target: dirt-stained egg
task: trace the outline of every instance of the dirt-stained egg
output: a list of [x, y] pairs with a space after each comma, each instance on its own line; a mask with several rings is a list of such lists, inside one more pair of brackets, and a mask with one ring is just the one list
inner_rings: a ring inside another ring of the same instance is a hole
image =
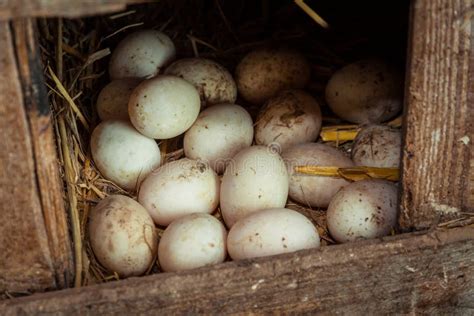
[[330, 204], [327, 211], [327, 223], [330, 234], [336, 241], [341, 243], [353, 241], [360, 239], [376, 238], [388, 235], [396, 227], [397, 221], [397, 186], [389, 181], [383, 180], [372, 179], [354, 182], [344, 188], [335, 195]]
[[314, 143], [306, 143], [290, 147], [281, 154], [288, 168], [289, 180], [289, 194], [290, 198], [306, 206], [326, 208], [334, 195], [343, 187], [350, 183], [344, 179], [295, 173], [294, 167], [298, 166], [312, 165], [317, 166], [347, 167], [354, 167], [354, 163], [339, 150], [326, 144]]
[[255, 130], [255, 140], [257, 145], [265, 145], [274, 144], [279, 146], [282, 151], [290, 146], [296, 144], [315, 141], [318, 138], [321, 127], [322, 119], [320, 108], [318, 102], [309, 94], [301, 90], [286, 90], [269, 99], [257, 119]]
[[99, 262], [110, 271], [118, 273], [121, 277], [136, 276], [143, 274], [152, 265], [157, 249], [158, 243], [158, 239], [153, 221], [145, 209], [138, 203], [134, 200], [128, 197], [120, 195], [111, 195], [104, 199], [96, 206], [91, 211], [89, 217], [89, 235], [92, 249]]
[[130, 119], [134, 127], [141, 133], [149, 137], [157, 139], [169, 139], [184, 133], [194, 122], [198, 116], [200, 109], [200, 102], [199, 95], [195, 87], [185, 80], [175, 76], [163, 75], [144, 81], [134, 89], [129, 101], [128, 108]]
[[353, 144], [351, 152], [352, 159], [357, 166], [364, 166], [384, 168], [397, 168], [400, 166], [401, 150], [401, 133], [399, 129], [392, 128], [388, 126], [378, 125], [371, 125], [363, 128], [358, 134]]
[[296, 211], [284, 208], [277, 208], [258, 211], [237, 221], [228, 233], [227, 244], [229, 254], [233, 260], [253, 258], [292, 252], [303, 249], [318, 248], [320, 244], [319, 234], [316, 228], [309, 219]]
[[185, 158], [167, 163], [154, 171], [143, 181], [139, 191], [138, 200], [148, 211], [156, 224], [164, 226], [169, 225], [174, 220], [191, 213], [212, 213], [216, 208], [219, 202], [219, 191], [220, 181], [216, 173], [206, 164], [200, 161]]
[[216, 62], [208, 59], [200, 58], [186, 58], [177, 61], [167, 67], [164, 74], [172, 75], [180, 77], [194, 85], [200, 94], [202, 106], [206, 106], [223, 103], [235, 103], [237, 96], [237, 88], [234, 80], [231, 75], [223, 66]]
[[128, 121], [116, 120], [109, 120], [101, 123], [94, 129], [91, 139], [91, 148], [92, 156], [96, 166], [105, 178], [128, 190], [133, 190], [137, 189], [140, 183], [149, 173], [160, 165], [161, 158], [159, 148], [156, 141], [139, 133], [133, 127]]
[[249, 102], [256, 104], [262, 104], [282, 90], [295, 88], [300, 89], [305, 87], [309, 81], [311, 72], [309, 63], [303, 55], [293, 50], [285, 48], [261, 48], [253, 51], [246, 55], [238, 65], [236, 69], [236, 81], [239, 92], [243, 98]]
[[263, 146], [251, 146], [240, 151], [227, 166], [221, 184], [221, 201], [220, 206], [223, 217], [226, 224], [229, 228], [233, 226], [235, 222], [254, 212], [265, 209], [284, 207], [286, 203], [288, 194], [288, 176], [285, 165], [279, 154], [269, 147]]
[[201, 160], [208, 163], [217, 173], [222, 173], [225, 169], [226, 164], [241, 150], [252, 145], [254, 131], [252, 119], [249, 113], [243, 107], [233, 104], [218, 104], [210, 107], [201, 112], [191, 128], [185, 133], [184, 140], [184, 153], [188, 158]]
[[403, 77], [401, 72], [395, 67], [381, 60], [375, 59], [366, 59], [350, 64], [335, 72], [330, 79], [326, 88], [326, 101], [334, 113], [343, 119], [357, 124], [378, 123], [386, 121], [394, 117], [402, 109], [403, 85]]
[[226, 257], [226, 244], [227, 232], [223, 224], [214, 217], [208, 214], [189, 214], [174, 221], [166, 228], [160, 240], [158, 251], [158, 260], [163, 271], [170, 272], [187, 270], [223, 262]]
[[175, 58], [175, 47], [172, 41], [166, 34], [156, 30], [142, 30], [130, 34], [123, 39], [114, 50], [110, 60], [109, 69], [109, 75], [112, 80], [126, 78], [134, 78], [145, 79], [157, 75], [161, 70], [165, 66]]
[[128, 104], [131, 93], [140, 82], [138, 79], [129, 78], [127, 79], [121, 79], [115, 80], [106, 85], [101, 91], [98, 96], [96, 105], [98, 116], [102, 121], [114, 119], [129, 120], [128, 108]]

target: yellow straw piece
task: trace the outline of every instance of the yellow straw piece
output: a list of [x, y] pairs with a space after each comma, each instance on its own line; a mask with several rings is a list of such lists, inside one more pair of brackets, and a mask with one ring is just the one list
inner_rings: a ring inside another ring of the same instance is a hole
[[329, 28], [329, 26], [327, 22], [312, 9], [303, 1], [305, 0], [295, 0], [295, 4], [297, 5], [307, 14], [317, 23], [324, 28]]
[[332, 130], [328, 129], [326, 130], [322, 129], [320, 133], [320, 135], [323, 141], [327, 142], [332, 141], [341, 142], [350, 141], [355, 139], [359, 131], [358, 127], [357, 129], [347, 130], [338, 130], [336, 129]]
[[344, 178], [351, 181], [358, 181], [366, 179], [384, 179], [392, 181], [399, 181], [399, 168], [387, 168], [365, 167], [366, 166], [356, 167], [343, 168], [328, 166], [295, 166], [295, 172], [309, 175], [322, 176], [335, 177], [339, 177]]
[[[335, 125], [323, 127], [321, 130], [320, 135], [323, 141], [328, 142], [332, 141], [337, 142], [342, 142], [354, 140], [361, 129], [360, 125], [347, 124], [349, 125]], [[397, 127], [395, 128], [401, 127], [402, 121], [402, 117], [400, 116], [385, 124], [391, 127]]]

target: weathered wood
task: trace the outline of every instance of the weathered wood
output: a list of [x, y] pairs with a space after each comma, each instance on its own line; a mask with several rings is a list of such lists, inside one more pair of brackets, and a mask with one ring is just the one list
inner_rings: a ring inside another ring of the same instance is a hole
[[73, 0], [75, 1], [67, 0], [4, 0], [0, 2], [0, 20], [5, 20], [20, 17], [47, 17], [52, 16], [71, 17], [80, 17], [82, 16], [102, 14], [118, 11], [125, 9], [127, 4], [150, 2], [154, 0]]
[[461, 212], [474, 210], [470, 192], [473, 185], [471, 162], [474, 157], [473, 151], [474, 129], [473, 121], [474, 111], [473, 91], [474, 87], [474, 30], [473, 0], [417, 0], [413, 1], [408, 70], [406, 92], [405, 134], [403, 160], [401, 210], [400, 223], [403, 229], [418, 229], [430, 227], [440, 221], [459, 216]]
[[72, 279], [73, 261], [66, 213], [62, 193], [63, 184], [59, 174], [59, 165], [56, 150], [55, 137], [51, 120], [51, 116], [46, 89], [44, 82], [43, 70], [37, 44], [35, 21], [28, 19], [19, 19], [13, 22], [13, 27], [15, 38], [15, 46], [26, 108], [34, 152], [34, 159], [36, 166], [36, 173], [46, 231], [48, 238], [58, 288], [66, 288]]
[[[37, 58], [32, 49], [33, 45], [27, 28], [16, 27], [14, 37], [8, 23], [0, 21], [0, 62], [4, 79], [0, 81], [0, 135], [2, 135], [2, 150], [0, 150], [0, 213], [2, 217], [0, 224], [0, 292], [35, 291], [66, 286], [72, 260], [71, 257], [66, 218], [62, 199], [56, 154], [47, 105], [38, 102], [44, 102], [44, 87], [40, 83], [42, 77]], [[23, 92], [20, 77], [25, 83]], [[14, 48], [18, 49], [16, 56]]]
[[109, 283], [101, 285], [42, 294], [0, 302], [0, 315], [30, 314], [35, 313], [62, 315], [83, 314], [118, 314], [126, 310], [128, 314], [187, 314], [208, 313], [221, 314], [277, 311], [299, 313], [306, 312], [332, 314], [342, 313], [354, 315], [365, 314], [398, 314], [427, 312], [436, 313], [444, 312], [459, 313], [465, 311], [474, 312], [474, 227], [418, 235], [410, 234], [376, 240], [372, 240], [305, 251], [273, 257], [233, 262], [181, 273], [167, 273]]

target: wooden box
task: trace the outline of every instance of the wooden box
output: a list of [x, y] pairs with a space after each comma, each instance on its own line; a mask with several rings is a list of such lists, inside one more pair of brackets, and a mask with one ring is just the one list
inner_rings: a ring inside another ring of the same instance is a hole
[[81, 288], [67, 289], [74, 278], [74, 245], [69, 237], [67, 212], [64, 203], [56, 146], [35, 33], [34, 18], [42, 16], [74, 17], [122, 10], [127, 3], [140, 2], [131, 0], [86, 0], [68, 1], [8, 0], [0, 3], [0, 60], [3, 78], [0, 82], [0, 130], [3, 140], [0, 158], [0, 292], [6, 296], [11, 292], [57, 290], [0, 301], [0, 315], [26, 314], [173, 313], [258, 313], [269, 312], [369, 314], [407, 313], [474, 314], [474, 155], [472, 142], [474, 135], [474, 2], [470, 0], [413, 0], [411, 4], [410, 31], [405, 98], [403, 159], [399, 225], [408, 233], [395, 236], [258, 259], [231, 262], [181, 273], [164, 273]]

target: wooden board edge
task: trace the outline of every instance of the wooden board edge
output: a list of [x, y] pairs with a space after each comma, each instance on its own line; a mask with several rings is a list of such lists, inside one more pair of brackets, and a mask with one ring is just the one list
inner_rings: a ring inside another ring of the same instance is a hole
[[[474, 302], [474, 228], [467, 227], [442, 231], [434, 231], [424, 234], [408, 234], [375, 240], [365, 241], [270, 257], [239, 261], [178, 273], [166, 273], [130, 279], [77, 289], [71, 289], [0, 302], [0, 314], [7, 315], [40, 312], [44, 314], [67, 315], [73, 314], [126, 312], [130, 314], [181, 313], [225, 313], [296, 312], [365, 312], [399, 313], [453, 310], [469, 307], [474, 308], [469, 302]], [[383, 291], [393, 291], [384, 295]]]

